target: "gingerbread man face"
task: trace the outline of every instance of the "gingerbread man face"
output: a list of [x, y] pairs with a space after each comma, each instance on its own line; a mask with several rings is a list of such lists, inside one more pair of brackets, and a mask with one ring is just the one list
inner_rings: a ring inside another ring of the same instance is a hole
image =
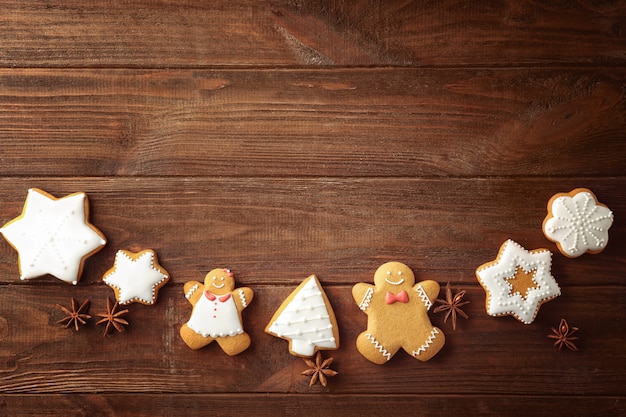
[[433, 357], [444, 345], [445, 337], [442, 331], [431, 324], [427, 314], [439, 292], [439, 284], [431, 279], [415, 283], [415, 276], [409, 267], [399, 262], [389, 262], [379, 267], [374, 276], [374, 285], [359, 283], [353, 287], [352, 294], [359, 308], [368, 315], [367, 329], [357, 337], [357, 348], [364, 357], [377, 364], [385, 364], [401, 348], [418, 360], [425, 361]]
[[234, 289], [235, 285], [233, 274], [230, 270], [226, 269], [214, 269], [208, 273], [205, 277], [204, 282], [205, 291], [209, 291], [214, 294], [218, 295], [222, 295], [230, 292]]
[[185, 297], [192, 304], [193, 308], [190, 319], [180, 328], [180, 334], [184, 342], [192, 349], [199, 349], [215, 341], [229, 355], [235, 355], [242, 352], [249, 347], [251, 341], [250, 337], [243, 329], [241, 313], [253, 299], [253, 293], [251, 289], [246, 287], [236, 288], [232, 272], [227, 269], [218, 268], [211, 271], [205, 276], [204, 283], [193, 281], [187, 282], [184, 286]]

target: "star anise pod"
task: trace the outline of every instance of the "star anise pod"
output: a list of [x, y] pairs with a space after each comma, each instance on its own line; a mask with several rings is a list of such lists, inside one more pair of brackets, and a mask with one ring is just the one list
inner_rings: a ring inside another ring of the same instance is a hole
[[469, 301], [462, 301], [462, 300], [467, 290], [458, 291], [453, 297], [449, 281], [445, 287], [446, 299], [437, 299], [434, 301], [441, 304], [433, 310], [434, 313], [438, 313], [443, 311], [447, 311], [444, 319], [444, 323], [447, 322], [448, 318], [451, 318], [453, 330], [456, 330], [457, 314], [467, 319], [469, 317], [460, 307], [469, 303]]
[[90, 319], [92, 317], [90, 315], [86, 314], [89, 309], [90, 304], [89, 300], [84, 301], [79, 307], [77, 302], [72, 296], [71, 301], [71, 310], [65, 307], [58, 304], [56, 306], [63, 311], [67, 315], [56, 323], [61, 324], [68, 328], [73, 325], [76, 331], [80, 330], [79, 329], [79, 325], [83, 324], [82, 325], [86, 324], [86, 320]]
[[565, 319], [561, 319], [558, 329], [553, 327], [550, 329], [554, 332], [546, 337], [556, 339], [554, 345], [554, 346], [558, 346], [559, 351], [564, 346], [573, 351], [579, 351], [573, 341], [580, 339], [577, 337], [573, 337], [572, 334], [578, 330], [580, 330], [576, 327], [570, 327]]
[[96, 315], [103, 318], [95, 324], [100, 324], [107, 323], [104, 331], [103, 336], [107, 336], [113, 328], [119, 332], [125, 331], [123, 325], [127, 325], [129, 324], [126, 320], [121, 318], [121, 317], [130, 311], [126, 309], [118, 311], [118, 301], [113, 306], [111, 299], [107, 296], [107, 312], [99, 314]]
[[303, 359], [310, 369], [306, 370], [300, 374], [311, 377], [310, 381], [309, 386], [313, 386], [318, 380], [323, 387], [327, 387], [327, 377], [332, 377], [338, 374], [338, 372], [328, 368], [333, 361], [333, 357], [322, 360], [322, 356], [320, 351], [318, 351], [316, 357], [315, 362], [307, 358], [303, 358]]

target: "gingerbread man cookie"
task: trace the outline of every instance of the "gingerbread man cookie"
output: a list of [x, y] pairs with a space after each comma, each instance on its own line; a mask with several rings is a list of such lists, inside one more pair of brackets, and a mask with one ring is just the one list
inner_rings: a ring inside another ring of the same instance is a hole
[[433, 357], [444, 345], [445, 337], [443, 331], [432, 325], [427, 314], [439, 292], [440, 287], [437, 282], [430, 280], [422, 281], [416, 284], [414, 274], [408, 266], [398, 262], [388, 262], [379, 267], [374, 276], [374, 285], [363, 283], [356, 284], [352, 290], [353, 297], [360, 309], [368, 315], [368, 328], [357, 337], [357, 348], [364, 357], [377, 364], [385, 364], [401, 348], [418, 360], [426, 361]]
[[231, 356], [241, 353], [249, 347], [251, 342], [250, 336], [243, 329], [241, 314], [253, 299], [253, 291], [249, 288], [244, 287], [235, 289], [235, 283], [232, 272], [227, 269], [214, 269], [205, 276], [204, 284], [196, 281], [187, 282], [184, 286], [185, 297], [192, 304], [193, 308], [189, 321], [181, 327], [180, 334], [185, 343], [192, 349], [196, 350], [216, 341], [225, 353]]

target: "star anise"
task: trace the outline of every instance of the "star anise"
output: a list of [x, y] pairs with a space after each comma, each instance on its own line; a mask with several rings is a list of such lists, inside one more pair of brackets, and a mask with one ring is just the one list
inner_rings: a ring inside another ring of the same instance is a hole
[[316, 357], [315, 362], [307, 358], [303, 358], [304, 362], [311, 368], [301, 373], [301, 375], [309, 376], [311, 377], [310, 381], [309, 386], [313, 386], [318, 380], [323, 387], [327, 387], [327, 377], [332, 377], [338, 374], [338, 372], [328, 368], [333, 361], [333, 357], [322, 360], [322, 356], [320, 351], [318, 351]]
[[576, 327], [570, 327], [565, 319], [561, 319], [558, 329], [553, 327], [550, 329], [554, 332], [546, 337], [556, 339], [554, 345], [554, 346], [558, 346], [559, 351], [564, 346], [573, 351], [579, 351], [573, 341], [579, 339], [578, 337], [573, 337], [572, 334], [578, 330], [580, 330]]
[[111, 299], [107, 296], [107, 312], [99, 314], [96, 315], [103, 318], [95, 324], [102, 324], [107, 323], [104, 331], [103, 336], [107, 336], [113, 328], [119, 332], [125, 331], [123, 325], [127, 325], [129, 324], [126, 320], [121, 318], [121, 317], [130, 311], [126, 309], [118, 311], [118, 301], [113, 306]]
[[447, 311], [444, 320], [444, 324], [450, 316], [451, 319], [453, 330], [456, 330], [457, 314], [467, 319], [469, 317], [460, 307], [469, 303], [469, 301], [462, 301], [462, 300], [467, 290], [458, 291], [453, 297], [449, 281], [445, 287], [446, 295], [446, 299], [436, 299], [435, 301], [441, 304], [433, 310], [434, 313], [438, 313], [443, 311]]
[[89, 300], [84, 301], [79, 307], [78, 302], [73, 298], [71, 298], [71, 310], [65, 307], [58, 304], [56, 306], [63, 311], [67, 315], [62, 319], [56, 322], [61, 324], [68, 328], [73, 325], [76, 331], [80, 330], [79, 329], [79, 325], [83, 325], [86, 324], [86, 320], [90, 319], [92, 317], [90, 315], [86, 314], [89, 309], [90, 304]]

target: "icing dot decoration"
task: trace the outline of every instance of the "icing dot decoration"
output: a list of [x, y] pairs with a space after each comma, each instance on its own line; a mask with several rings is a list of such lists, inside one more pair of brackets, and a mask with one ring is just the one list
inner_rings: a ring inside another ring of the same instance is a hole
[[548, 203], [548, 213], [543, 223], [543, 232], [548, 239], [556, 243], [559, 249], [565, 256], [573, 258], [588, 252], [593, 254], [601, 252], [606, 246], [608, 242], [608, 230], [613, 222], [613, 213], [604, 205], [598, 202], [595, 195], [589, 190], [584, 188], [579, 188], [567, 193], [560, 193], [553, 196]]

